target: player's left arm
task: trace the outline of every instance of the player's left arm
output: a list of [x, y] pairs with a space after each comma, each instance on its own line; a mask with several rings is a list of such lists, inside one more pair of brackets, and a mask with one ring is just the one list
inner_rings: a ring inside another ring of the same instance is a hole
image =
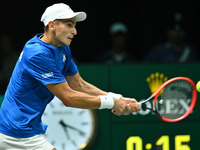
[[65, 77], [70, 87], [74, 90], [78, 91], [92, 95], [96, 96], [101, 95], [107, 95], [108, 93], [104, 91], [89, 83], [82, 79], [82, 78], [79, 73], [79, 72], [76, 74], [71, 76], [67, 76]]

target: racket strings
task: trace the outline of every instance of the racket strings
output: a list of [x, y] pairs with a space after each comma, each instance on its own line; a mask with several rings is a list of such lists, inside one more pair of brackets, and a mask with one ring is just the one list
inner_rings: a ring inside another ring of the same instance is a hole
[[173, 82], [172, 82], [165, 86], [163, 90], [163, 93], [158, 97], [156, 105], [158, 113], [162, 116], [168, 119], [176, 119], [182, 117], [187, 111], [188, 110], [192, 100], [192, 92], [193, 92], [191, 84], [184, 80], [178, 80]]

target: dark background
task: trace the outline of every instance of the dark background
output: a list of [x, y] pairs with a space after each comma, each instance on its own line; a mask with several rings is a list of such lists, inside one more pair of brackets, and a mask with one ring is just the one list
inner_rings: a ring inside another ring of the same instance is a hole
[[123, 0], [103, 0], [99, 1], [89, 0], [72, 0], [62, 1], [50, 0], [46, 1], [36, 0], [22, 0], [20, 1], [6, 1], [1, 4], [0, 9], [0, 17], [1, 21], [0, 26], [1, 29], [0, 34], [8, 33], [12, 35], [16, 47], [16, 51], [20, 53], [26, 41], [33, 37], [36, 33], [43, 32], [43, 24], [40, 20], [41, 15], [47, 7], [55, 3], [62, 2], [68, 4], [75, 11], [85, 11], [87, 14], [87, 19], [83, 22], [77, 24], [78, 34], [71, 44], [71, 48], [72, 54], [79, 62], [84, 63], [93, 62], [95, 57], [108, 49], [109, 43], [109, 26], [116, 21], [121, 21], [127, 24], [129, 31], [129, 51], [137, 57], [140, 61], [154, 45], [165, 40], [165, 33], [167, 24], [173, 17], [174, 13], [179, 12], [183, 14], [185, 24], [187, 32], [187, 41], [196, 47], [198, 53], [199, 55], [199, 44], [198, 40], [199, 34], [199, 0], [160, 0], [162, 1], [154, 0], [135, 0], [131, 1]]

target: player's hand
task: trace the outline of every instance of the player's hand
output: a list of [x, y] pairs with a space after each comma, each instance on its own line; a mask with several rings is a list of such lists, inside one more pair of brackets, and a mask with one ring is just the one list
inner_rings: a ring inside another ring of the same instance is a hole
[[127, 109], [126, 115], [127, 114], [134, 112], [137, 112], [141, 110], [140, 106], [139, 108], [139, 103], [135, 100], [137, 99], [132, 98], [128, 98], [122, 97], [119, 99], [123, 101], [127, 103], [125, 104], [128, 106]]
[[128, 113], [127, 114], [134, 112], [137, 112], [141, 110], [140, 106], [139, 108], [139, 103], [137, 102], [135, 98], [129, 98], [121, 97], [120, 100], [122, 100], [126, 102], [129, 107], [128, 108]]
[[140, 109], [138, 102], [133, 98], [125, 98], [123, 97], [118, 100], [115, 99], [114, 102], [115, 100], [115, 104], [112, 111], [114, 114], [119, 116], [121, 115], [128, 114], [133, 112], [137, 112], [140, 111], [141, 107]]

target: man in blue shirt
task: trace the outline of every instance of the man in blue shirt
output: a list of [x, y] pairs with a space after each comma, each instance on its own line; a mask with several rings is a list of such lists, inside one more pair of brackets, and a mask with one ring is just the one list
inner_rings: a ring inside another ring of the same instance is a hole
[[80, 75], [76, 66], [71, 58], [71, 54], [69, 46], [72, 40], [77, 33], [75, 26], [77, 22], [85, 20], [86, 16], [85, 12], [80, 12], [74, 13], [68, 5], [61, 3], [59, 4], [55, 4], [47, 8], [42, 16], [41, 20], [45, 26], [45, 30], [44, 34], [38, 34], [26, 43], [17, 62], [8, 86], [3, 103], [2, 104], [0, 112], [0, 149], [3, 150], [10, 149], [8, 150], [27, 149], [50, 150], [55, 149], [44, 137], [47, 126], [41, 122], [41, 117], [48, 103], [52, 100], [55, 94], [62, 102], [65, 106], [86, 109], [112, 109], [114, 114], [121, 115], [141, 110], [136, 100], [131, 98], [125, 98], [121, 95], [110, 92], [105, 92], [83, 80]]

